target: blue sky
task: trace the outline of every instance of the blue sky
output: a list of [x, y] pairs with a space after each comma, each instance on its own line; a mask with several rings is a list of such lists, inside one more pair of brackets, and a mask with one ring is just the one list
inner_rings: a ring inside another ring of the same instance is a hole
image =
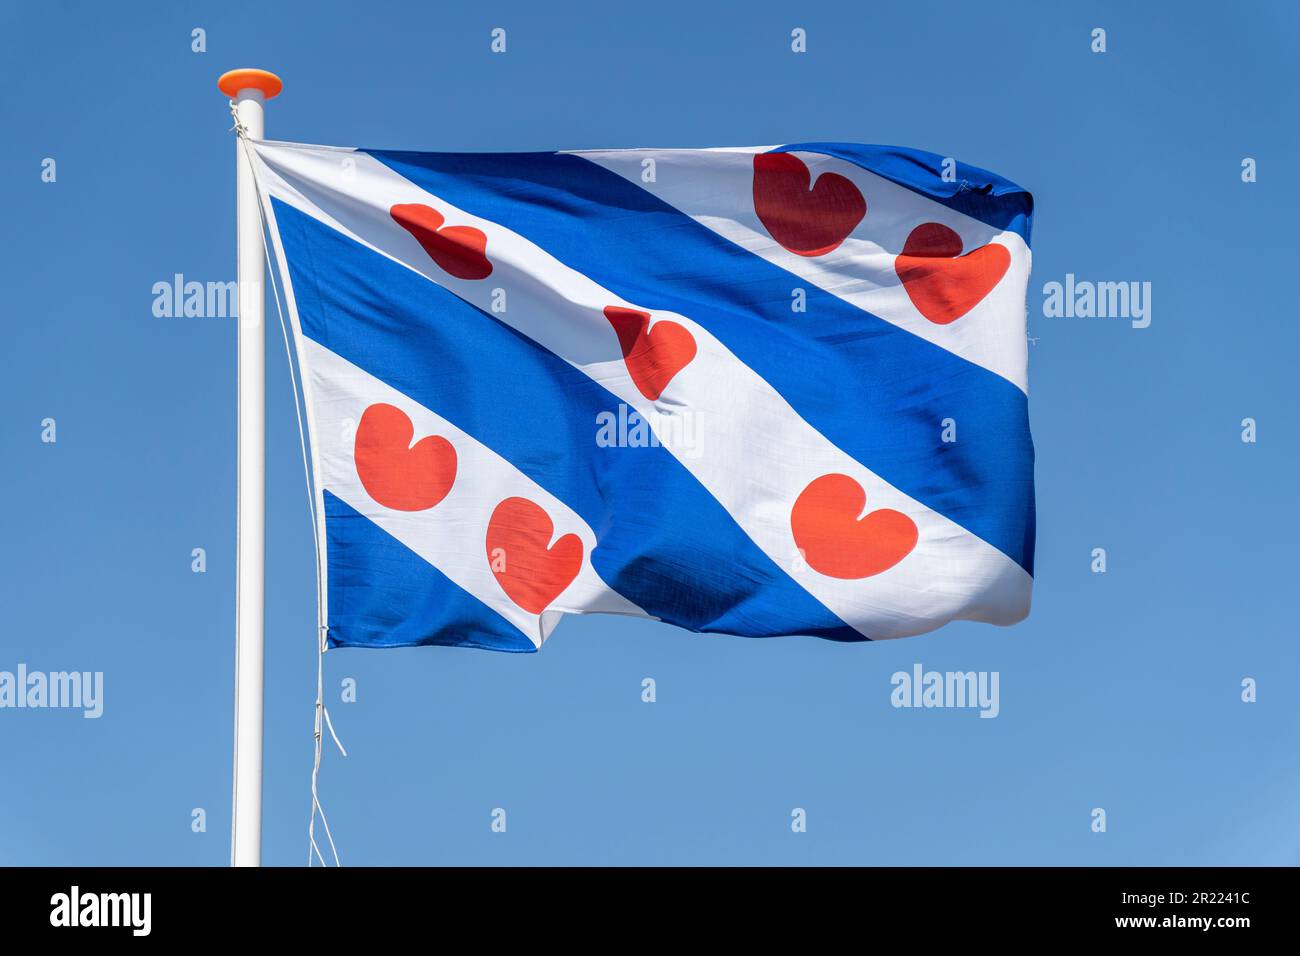
[[[1022, 183], [1037, 199], [1028, 311], [1039, 525], [1035, 610], [1012, 630], [962, 623], [914, 640], [862, 645], [697, 636], [652, 623], [610, 618], [567, 619], [537, 656], [450, 649], [330, 652], [325, 683], [349, 758], [327, 752], [321, 790], [346, 864], [1293, 864], [1300, 862], [1294, 601], [1297, 328], [1286, 286], [1293, 269], [1297, 10], [1284, 3], [1209, 5], [812, 3], [589, 5], [371, 3], [21, 4], [0, 14], [0, 42], [13, 82], [4, 93], [5, 374], [0, 379], [6, 511], [0, 560], [7, 623], [0, 641], [0, 669], [104, 671], [104, 717], [54, 710], [0, 710], [0, 864], [225, 864], [229, 853], [234, 588], [234, 321], [153, 316], [154, 282], [234, 278], [234, 146], [216, 76], [235, 65], [275, 69], [287, 85], [267, 114], [271, 138], [370, 147], [458, 150], [737, 145], [826, 140], [902, 144], [954, 156]], [[312, 545], [287, 373], [276, 329], [269, 345], [267, 700], [264, 861], [304, 863], [314, 686]], [[931, 670], [998, 670], [1002, 713], [891, 708], [889, 675], [919, 662]], [[1042, 286], [1069, 273], [1086, 280], [1151, 282], [1152, 323], [1044, 317]], [[508, 53], [489, 53], [491, 28], [507, 29]], [[808, 53], [790, 53], [792, 28], [807, 29]], [[337, 702], [343, 678], [357, 680], [357, 703]], [[1241, 182], [1242, 157], [1258, 160], [1258, 183]], [[791, 833], [791, 808], [807, 809], [808, 832]], [[507, 833], [490, 832], [492, 808], [508, 810]], [[1107, 53], [1090, 52], [1092, 28], [1107, 29]], [[1242, 418], [1258, 420], [1258, 442], [1241, 442]], [[1089, 571], [1095, 547], [1107, 549], [1107, 574]], [[1258, 702], [1241, 702], [1242, 678], [1258, 681]], [[194, 547], [207, 549], [207, 573], [190, 572]], [[658, 702], [641, 702], [642, 678], [657, 680]], [[1106, 808], [1107, 833], [1091, 832], [1092, 808]], [[207, 53], [191, 52], [192, 28], [206, 29]], [[57, 443], [40, 441], [44, 418], [57, 419]], [[41, 182], [43, 158], [57, 160], [57, 182]], [[192, 809], [206, 809], [207, 832], [191, 832]]]

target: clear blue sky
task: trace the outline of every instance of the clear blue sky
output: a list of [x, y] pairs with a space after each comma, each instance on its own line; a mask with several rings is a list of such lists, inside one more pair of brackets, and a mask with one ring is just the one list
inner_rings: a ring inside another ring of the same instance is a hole
[[[343, 145], [449, 150], [738, 145], [825, 140], [902, 144], [955, 156], [1025, 184], [1037, 198], [1030, 300], [1031, 411], [1038, 456], [1039, 543], [1034, 613], [1014, 630], [962, 624], [913, 640], [863, 645], [696, 636], [649, 622], [569, 618], [537, 656], [448, 649], [330, 652], [325, 678], [348, 759], [327, 752], [321, 788], [346, 863], [1294, 864], [1300, 861], [1296, 603], [1297, 319], [1293, 303], [1298, 15], [1293, 5], [795, 2], [603, 4], [232, 3], [8, 4], [0, 18], [0, 47], [11, 79], [3, 95], [4, 374], [0, 378], [5, 518], [0, 539], [1, 667], [105, 672], [105, 716], [95, 722], [68, 711], [0, 710], [0, 864], [223, 864], [228, 860], [232, 717], [235, 377], [233, 320], [154, 317], [151, 286], [178, 273], [203, 281], [234, 278], [233, 138], [215, 77], [235, 65], [276, 69], [287, 85], [267, 116], [272, 138]], [[315, 676], [311, 540], [288, 380], [277, 330], [270, 344], [265, 862], [304, 862]], [[891, 709], [889, 675], [919, 662], [929, 669], [1000, 671], [1001, 715]], [[1043, 317], [1041, 286], [1070, 272], [1082, 279], [1153, 283], [1153, 323]], [[357, 679], [359, 702], [337, 703], [342, 678]], [[508, 53], [489, 53], [489, 30], [507, 29]], [[791, 28], [808, 30], [808, 54], [789, 52]], [[1109, 572], [1090, 573], [1092, 548], [1107, 548]], [[790, 833], [791, 808], [807, 809], [808, 833]], [[489, 832], [492, 808], [507, 808], [507, 834]], [[1107, 29], [1108, 53], [1090, 53], [1090, 30]], [[1239, 422], [1257, 418], [1259, 442], [1242, 444]], [[1242, 677], [1258, 680], [1258, 703], [1240, 702]], [[1257, 158], [1259, 182], [1241, 183], [1240, 161]], [[193, 547], [207, 548], [208, 573], [190, 572]], [[1108, 832], [1090, 832], [1091, 808], [1107, 809]], [[58, 420], [57, 444], [39, 441], [44, 417]], [[207, 29], [207, 53], [191, 53], [192, 28]], [[42, 158], [57, 159], [57, 183], [41, 183]], [[645, 676], [658, 681], [658, 703], [639, 700]], [[190, 832], [194, 807], [207, 809], [207, 833]]]

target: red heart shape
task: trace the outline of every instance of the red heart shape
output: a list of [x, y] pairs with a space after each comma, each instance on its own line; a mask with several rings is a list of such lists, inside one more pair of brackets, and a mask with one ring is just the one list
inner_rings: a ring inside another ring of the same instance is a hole
[[757, 216], [774, 239], [786, 250], [807, 257], [823, 255], [838, 247], [864, 217], [867, 210], [866, 201], [857, 186], [843, 175], [825, 172], [810, 189], [811, 174], [807, 166], [791, 153], [763, 153], [754, 155], [753, 200]]
[[462, 279], [476, 280], [485, 278], [492, 273], [493, 268], [485, 253], [487, 238], [481, 230], [467, 226], [444, 227], [445, 216], [425, 204], [394, 204], [390, 209], [390, 216], [414, 237], [439, 267], [452, 276]]
[[439, 503], [451, 489], [457, 473], [457, 455], [451, 443], [440, 436], [427, 436], [411, 447], [414, 430], [411, 420], [403, 411], [391, 405], [381, 403], [368, 406], [356, 430], [354, 456], [358, 475], [366, 491], [374, 501], [390, 509], [409, 512], [426, 510]]
[[842, 579], [860, 579], [880, 573], [895, 565], [913, 550], [918, 540], [918, 528], [909, 516], [891, 509], [880, 509], [861, 516], [866, 504], [866, 493], [856, 480], [844, 474], [827, 474], [811, 482], [798, 497], [791, 511], [791, 526], [795, 542], [807, 564], [821, 574]]
[[895, 270], [916, 308], [931, 322], [945, 326], [967, 313], [995, 287], [1008, 270], [1011, 259], [1009, 251], [1004, 245], [989, 243], [962, 256], [963, 241], [953, 229], [931, 221], [918, 226], [909, 234], [902, 252], [896, 259]]
[[487, 528], [486, 548], [489, 565], [504, 591], [516, 605], [532, 614], [539, 614], [561, 594], [578, 575], [583, 562], [583, 543], [576, 534], [567, 534], [550, 544], [554, 528], [551, 518], [542, 507], [525, 498], [511, 497], [500, 502], [494, 510]]
[[610, 306], [604, 309], [604, 314], [616, 332], [628, 371], [639, 391], [650, 401], [657, 400], [673, 377], [697, 355], [697, 345], [691, 333], [684, 326], [670, 320], [657, 321], [653, 328], [649, 328], [650, 313], [627, 308]]

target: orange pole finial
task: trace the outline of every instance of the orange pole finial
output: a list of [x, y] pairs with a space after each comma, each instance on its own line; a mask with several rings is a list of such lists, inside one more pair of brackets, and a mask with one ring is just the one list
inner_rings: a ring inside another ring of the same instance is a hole
[[283, 87], [283, 81], [276, 75], [268, 71], [252, 68], [241, 68], [226, 72], [218, 79], [218, 86], [222, 93], [234, 100], [241, 90], [256, 89], [261, 91], [265, 99], [271, 99], [280, 93]]

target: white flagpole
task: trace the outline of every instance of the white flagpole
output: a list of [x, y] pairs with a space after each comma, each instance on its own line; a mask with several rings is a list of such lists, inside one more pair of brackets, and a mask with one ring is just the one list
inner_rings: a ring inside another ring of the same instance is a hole
[[[260, 214], [252, 169], [243, 144], [237, 137], [237, 274], [239, 294], [238, 359], [237, 586], [234, 769], [231, 866], [259, 866], [261, 861], [261, 818], [262, 804], [265, 510], [265, 383], [264, 256]], [[283, 84], [274, 74], [252, 68], [227, 71], [218, 81], [219, 89], [234, 101], [238, 121], [251, 139], [264, 139], [264, 101], [278, 94]]]

